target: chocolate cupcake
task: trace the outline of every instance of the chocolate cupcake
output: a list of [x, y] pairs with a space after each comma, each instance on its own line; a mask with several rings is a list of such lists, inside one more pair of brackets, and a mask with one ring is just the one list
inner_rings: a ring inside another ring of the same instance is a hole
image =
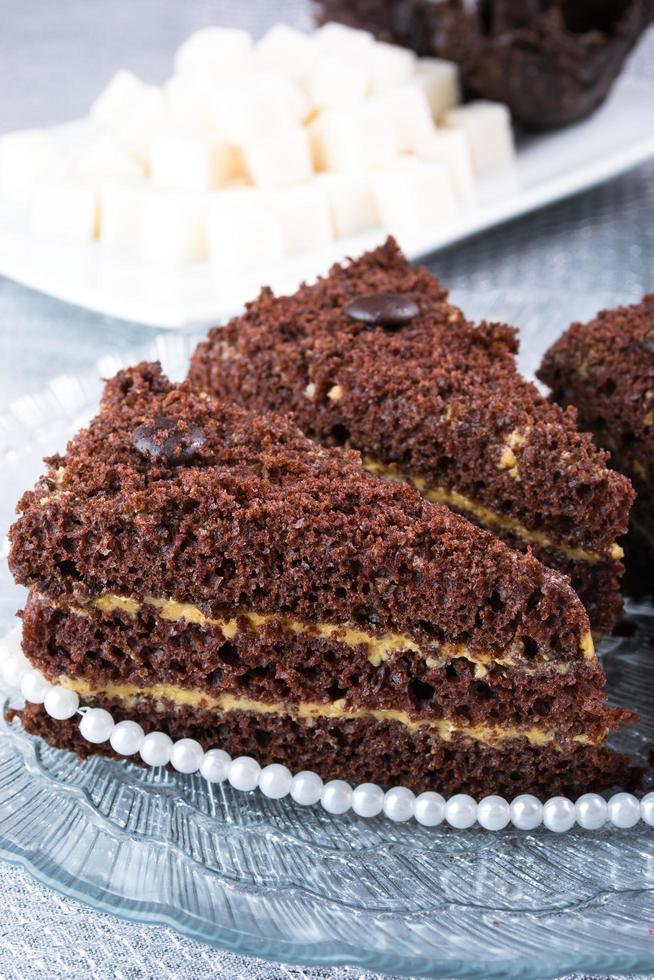
[[419, 55], [443, 57], [459, 63], [466, 94], [507, 103], [516, 122], [532, 129], [547, 129], [571, 123], [592, 113], [605, 99], [626, 58], [646, 26], [654, 20], [654, 0], [478, 0], [472, 4], [461, 0], [377, 0], [355, 0], [346, 4], [341, 0], [323, 0], [319, 6], [321, 20], [336, 20], [373, 31], [376, 35], [414, 49]]

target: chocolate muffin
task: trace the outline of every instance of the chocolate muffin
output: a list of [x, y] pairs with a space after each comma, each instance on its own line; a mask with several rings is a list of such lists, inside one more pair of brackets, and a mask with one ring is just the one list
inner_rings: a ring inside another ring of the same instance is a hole
[[527, 128], [541, 130], [568, 124], [589, 115], [604, 101], [627, 56], [654, 15], [654, 0], [480, 0], [472, 4], [460, 0], [361, 0], [324, 0], [317, 6], [321, 20], [335, 20], [372, 31], [376, 35], [414, 49], [421, 56], [439, 56], [459, 63], [465, 91], [472, 97], [481, 97], [507, 103], [515, 120]]

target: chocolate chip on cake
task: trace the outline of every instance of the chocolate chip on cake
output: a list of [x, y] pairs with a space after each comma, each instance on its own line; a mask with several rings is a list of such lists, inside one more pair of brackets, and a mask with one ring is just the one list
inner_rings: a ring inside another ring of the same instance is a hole
[[418, 304], [411, 298], [399, 293], [375, 293], [358, 296], [346, 306], [345, 311], [350, 318], [366, 324], [377, 325], [390, 330], [397, 329], [410, 323], [420, 312]]
[[160, 460], [170, 465], [186, 465], [191, 463], [206, 441], [205, 433], [200, 427], [192, 426], [181, 420], [176, 420], [159, 413], [152, 425], [142, 424], [135, 431], [132, 438], [133, 444], [138, 451], [154, 460]]

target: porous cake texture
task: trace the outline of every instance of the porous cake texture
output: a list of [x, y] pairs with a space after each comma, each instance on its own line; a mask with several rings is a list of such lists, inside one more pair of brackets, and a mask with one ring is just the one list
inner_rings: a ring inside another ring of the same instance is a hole
[[289, 412], [306, 434], [326, 445], [341, 445], [359, 450], [368, 471], [416, 487], [431, 501], [444, 503], [524, 553], [531, 549], [544, 563], [568, 575], [589, 614], [593, 631], [609, 631], [622, 611], [620, 585], [622, 549], [616, 540], [626, 531], [633, 491], [627, 479], [607, 467], [607, 454], [594, 446], [590, 436], [577, 431], [575, 413], [550, 403], [516, 370], [516, 330], [498, 323], [472, 324], [448, 299], [447, 292], [425, 268], [412, 268], [391, 238], [384, 246], [332, 269], [328, 277], [300, 288], [294, 295], [276, 297], [267, 289], [225, 328], [214, 328], [192, 357], [189, 379], [195, 389], [261, 412]]
[[[144, 364], [119, 374], [107, 384], [101, 412], [69, 445], [65, 455], [50, 457], [46, 474], [20, 501], [18, 522], [12, 527], [10, 565], [17, 580], [31, 588], [23, 617], [25, 654], [51, 680], [79, 691], [83, 703], [108, 707], [116, 719], [131, 718], [176, 737], [192, 736], [203, 744], [334, 777], [445, 791], [571, 793], [630, 781], [625, 761], [602, 744], [608, 732], [631, 715], [605, 705], [602, 671], [595, 656], [587, 615], [565, 577], [400, 483], [375, 478], [362, 469], [359, 454], [316, 445], [287, 418], [256, 415], [168, 381], [157, 364]], [[55, 744], [86, 752], [75, 722], [52, 721], [38, 704], [21, 713], [24, 726]]]
[[612, 464], [632, 480], [637, 496], [630, 517], [630, 532], [627, 539], [627, 585], [630, 591], [641, 593], [654, 591], [654, 502], [651, 495], [654, 482], [654, 293], [645, 296], [640, 303], [602, 311], [590, 323], [573, 323], [546, 354], [538, 374], [541, 380], [549, 386], [554, 400], [564, 406], [573, 405], [578, 410], [580, 426], [593, 434], [598, 444], [610, 451]]

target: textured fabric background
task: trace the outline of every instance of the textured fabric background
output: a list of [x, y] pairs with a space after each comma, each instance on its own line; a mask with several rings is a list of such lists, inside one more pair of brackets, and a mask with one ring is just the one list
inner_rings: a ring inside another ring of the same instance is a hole
[[[242, 26], [258, 34], [279, 18], [302, 26], [310, 23], [309, 5], [299, 0], [72, 0], [60, 4], [38, 0], [0, 0], [0, 130], [62, 122], [80, 116], [118, 66], [130, 67], [151, 82], [165, 79], [175, 47], [195, 28], [218, 22]], [[654, 286], [654, 164], [649, 164], [615, 181], [436, 255], [429, 264], [452, 289], [495, 291], [516, 287], [550, 293], [552, 315], [562, 324], [593, 311], [575, 309], [575, 296], [591, 296], [595, 308], [633, 299]], [[151, 977], [180, 980], [211, 976], [264, 980], [292, 977], [310, 980], [363, 977], [359, 970], [315, 970], [286, 967], [224, 953], [179, 937], [168, 928], [135, 925], [91, 910], [47, 890], [20, 869], [0, 863], [0, 980], [26, 980], [86, 976], [99, 980], [144, 980]], [[21, 394], [36, 391], [54, 375], [88, 370], [102, 354], [146, 343], [154, 335], [150, 329], [93, 315], [38, 295], [0, 278], [0, 410]], [[654, 37], [651, 33], [631, 60], [628, 71], [654, 78]]]

